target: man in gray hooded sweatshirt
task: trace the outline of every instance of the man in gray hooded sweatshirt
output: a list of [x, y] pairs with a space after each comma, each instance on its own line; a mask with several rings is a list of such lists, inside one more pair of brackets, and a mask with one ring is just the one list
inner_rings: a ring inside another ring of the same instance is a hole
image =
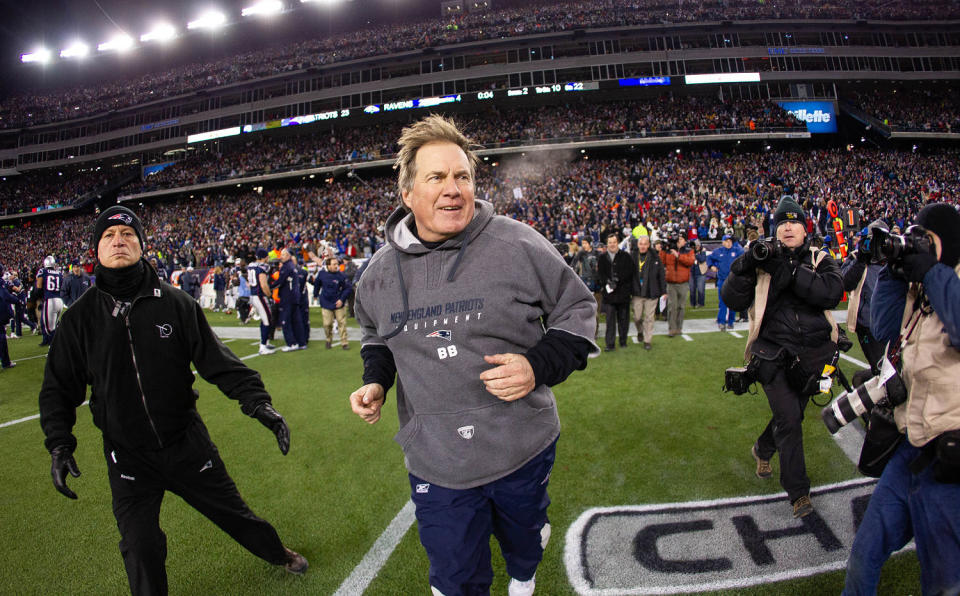
[[474, 198], [475, 159], [470, 143], [452, 121], [432, 115], [404, 129], [396, 166], [403, 205], [387, 219], [388, 245], [373, 256], [356, 290], [356, 316], [363, 330], [364, 385], [350, 396], [352, 410], [370, 424], [379, 420], [386, 394], [396, 378], [400, 429], [395, 439], [404, 450], [421, 539], [430, 560], [429, 579], [434, 595], [487, 594], [493, 579], [489, 541], [491, 533], [498, 538], [510, 577], [510, 596], [533, 594], [536, 570], [549, 537], [547, 486], [560, 428], [555, 399], [549, 387], [564, 380], [573, 370], [585, 368], [589, 353], [600, 352], [593, 340], [596, 303], [590, 291], [547, 240], [529, 226], [495, 214], [491, 204]]

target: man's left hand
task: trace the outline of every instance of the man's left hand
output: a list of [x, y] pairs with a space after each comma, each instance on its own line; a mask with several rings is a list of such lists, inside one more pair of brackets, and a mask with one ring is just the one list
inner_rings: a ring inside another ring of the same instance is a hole
[[930, 253], [918, 253], [905, 256], [902, 261], [902, 266], [907, 280], [913, 282], [922, 282], [926, 274], [938, 261], [936, 256]]
[[268, 403], [263, 403], [258, 407], [254, 413], [254, 417], [275, 434], [282, 454], [285, 455], [288, 453], [290, 444], [290, 431], [283, 417]]
[[481, 373], [480, 378], [484, 383], [487, 391], [504, 401], [512, 401], [522, 398], [535, 388], [535, 377], [532, 367], [525, 356], [513, 353], [483, 356], [486, 362], [497, 366]]

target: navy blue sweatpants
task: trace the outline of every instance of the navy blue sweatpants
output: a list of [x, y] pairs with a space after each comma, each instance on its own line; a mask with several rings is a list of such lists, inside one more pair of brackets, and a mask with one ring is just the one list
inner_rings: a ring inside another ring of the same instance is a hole
[[497, 537], [510, 577], [523, 581], [532, 578], [542, 557], [549, 530], [547, 511], [550, 500], [546, 490], [555, 458], [556, 441], [521, 468], [503, 478], [481, 486], [462, 490], [451, 489], [428, 483], [410, 474], [412, 500], [415, 504], [420, 538], [430, 561], [429, 583], [445, 596], [488, 595], [493, 577], [490, 546], [490, 535]]

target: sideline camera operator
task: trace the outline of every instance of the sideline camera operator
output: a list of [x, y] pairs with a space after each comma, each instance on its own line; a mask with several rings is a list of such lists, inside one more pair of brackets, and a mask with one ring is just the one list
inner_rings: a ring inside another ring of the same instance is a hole
[[780, 482], [792, 503], [794, 517], [803, 517], [814, 510], [809, 496], [810, 482], [806, 473], [802, 438], [802, 423], [805, 407], [811, 395], [819, 390], [818, 380], [824, 364], [831, 361], [837, 350], [838, 329], [829, 312], [842, 298], [842, 281], [837, 263], [825, 252], [812, 247], [806, 234], [804, 212], [792, 197], [786, 196], [779, 203], [774, 218], [776, 238], [756, 242], [731, 264], [731, 274], [722, 287], [722, 300], [735, 311], [749, 310], [749, 334], [745, 357], [751, 359], [750, 368], [764, 388], [773, 417], [750, 450], [757, 463], [756, 475], [764, 480], [773, 476], [769, 460], [779, 452], [780, 464]]
[[[904, 339], [900, 358], [903, 380], [907, 390], [907, 401], [893, 410], [898, 430], [906, 436], [884, 469], [857, 533], [847, 565], [845, 594], [875, 594], [881, 568], [890, 554], [914, 539], [921, 570], [921, 585], [923, 594], [957, 594], [960, 590], [960, 408], [960, 391], [956, 388], [960, 373], [960, 216], [953, 206], [941, 202], [924, 207], [917, 216], [920, 229], [907, 230], [908, 237], [900, 240], [901, 255], [888, 255], [888, 265], [880, 272], [871, 308], [871, 330], [879, 342], [896, 342], [902, 328]], [[927, 250], [923, 236], [928, 238], [933, 250]]]

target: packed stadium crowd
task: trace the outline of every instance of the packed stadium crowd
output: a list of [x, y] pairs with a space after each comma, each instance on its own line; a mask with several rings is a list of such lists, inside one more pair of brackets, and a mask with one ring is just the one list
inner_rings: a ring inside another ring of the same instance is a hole
[[325, 38], [286, 43], [235, 54], [219, 59], [185, 65], [159, 72], [150, 72], [139, 77], [65, 89], [30, 91], [4, 99], [0, 104], [0, 128], [17, 128], [87, 116], [232, 83], [300, 70], [310, 67], [377, 55], [471, 41], [586, 28], [677, 22], [800, 18], [805, 19], [843, 19], [932, 20], [960, 18], [960, 12], [955, 3], [944, 0], [928, 0], [924, 2], [894, 3], [877, 0], [862, 2], [844, 0], [828, 3], [757, 2], [753, 0], [713, 1], [605, 0], [600, 2], [511, 2], [498, 10], [388, 25], [380, 24], [360, 30], [333, 34]]
[[[956, 150], [929, 154], [871, 150], [820, 150], [727, 154], [714, 152], [622, 159], [591, 159], [567, 154], [550, 162], [544, 157], [511, 160], [480, 168], [477, 197], [492, 201], [497, 211], [529, 224], [554, 243], [586, 238], [598, 243], [608, 230], [622, 232], [642, 223], [656, 231], [666, 225], [680, 226], [690, 238], [716, 239], [725, 232], [744, 239], [752, 225], [763, 235], [765, 218], [782, 194], [794, 194], [811, 214], [821, 236], [830, 234], [825, 206], [831, 199], [858, 212], [861, 223], [880, 218], [903, 229], [922, 205], [933, 200], [956, 203], [960, 197], [960, 177], [956, 166], [960, 157]], [[339, 178], [332, 183], [241, 194], [213, 195], [139, 207], [148, 238], [147, 244], [170, 269], [182, 265], [213, 266], [250, 255], [257, 247], [314, 246], [327, 241], [342, 253], [355, 258], [373, 253], [383, 242], [381, 226], [398, 203], [395, 179], [389, 175], [378, 178]], [[32, 268], [49, 253], [61, 261], [92, 265], [87, 229], [89, 214], [30, 221], [22, 227], [0, 228], [0, 256], [5, 267]]]
[[14, 176], [4, 176], [0, 182], [0, 215], [19, 213], [38, 207], [46, 208], [71, 207], [77, 199], [107, 183], [109, 179], [108, 173], [96, 171], [73, 169], [52, 169], [30, 171]]
[[850, 98], [853, 103], [894, 130], [950, 133], [960, 131], [960, 98], [956, 87], [946, 86], [941, 89], [908, 87], [901, 85], [894, 85], [892, 89], [875, 90], [871, 93], [865, 92], [854, 92]]
[[[747, 132], [803, 126], [791, 114], [772, 103], [759, 100], [723, 101], [713, 97], [676, 98], [666, 95], [646, 101], [621, 101], [609, 103], [498, 109], [468, 116], [477, 142], [485, 147], [553, 139], [578, 139], [608, 135], [624, 135], [643, 136], [670, 133], [682, 134], [701, 131], [728, 131]], [[345, 128], [280, 139], [261, 135], [250, 141], [222, 145], [219, 151], [207, 151], [171, 165], [141, 182], [133, 182], [124, 190], [125, 194], [177, 187], [299, 168], [388, 158], [395, 154], [394, 139], [398, 139], [403, 123], [393, 123], [385, 126]]]

